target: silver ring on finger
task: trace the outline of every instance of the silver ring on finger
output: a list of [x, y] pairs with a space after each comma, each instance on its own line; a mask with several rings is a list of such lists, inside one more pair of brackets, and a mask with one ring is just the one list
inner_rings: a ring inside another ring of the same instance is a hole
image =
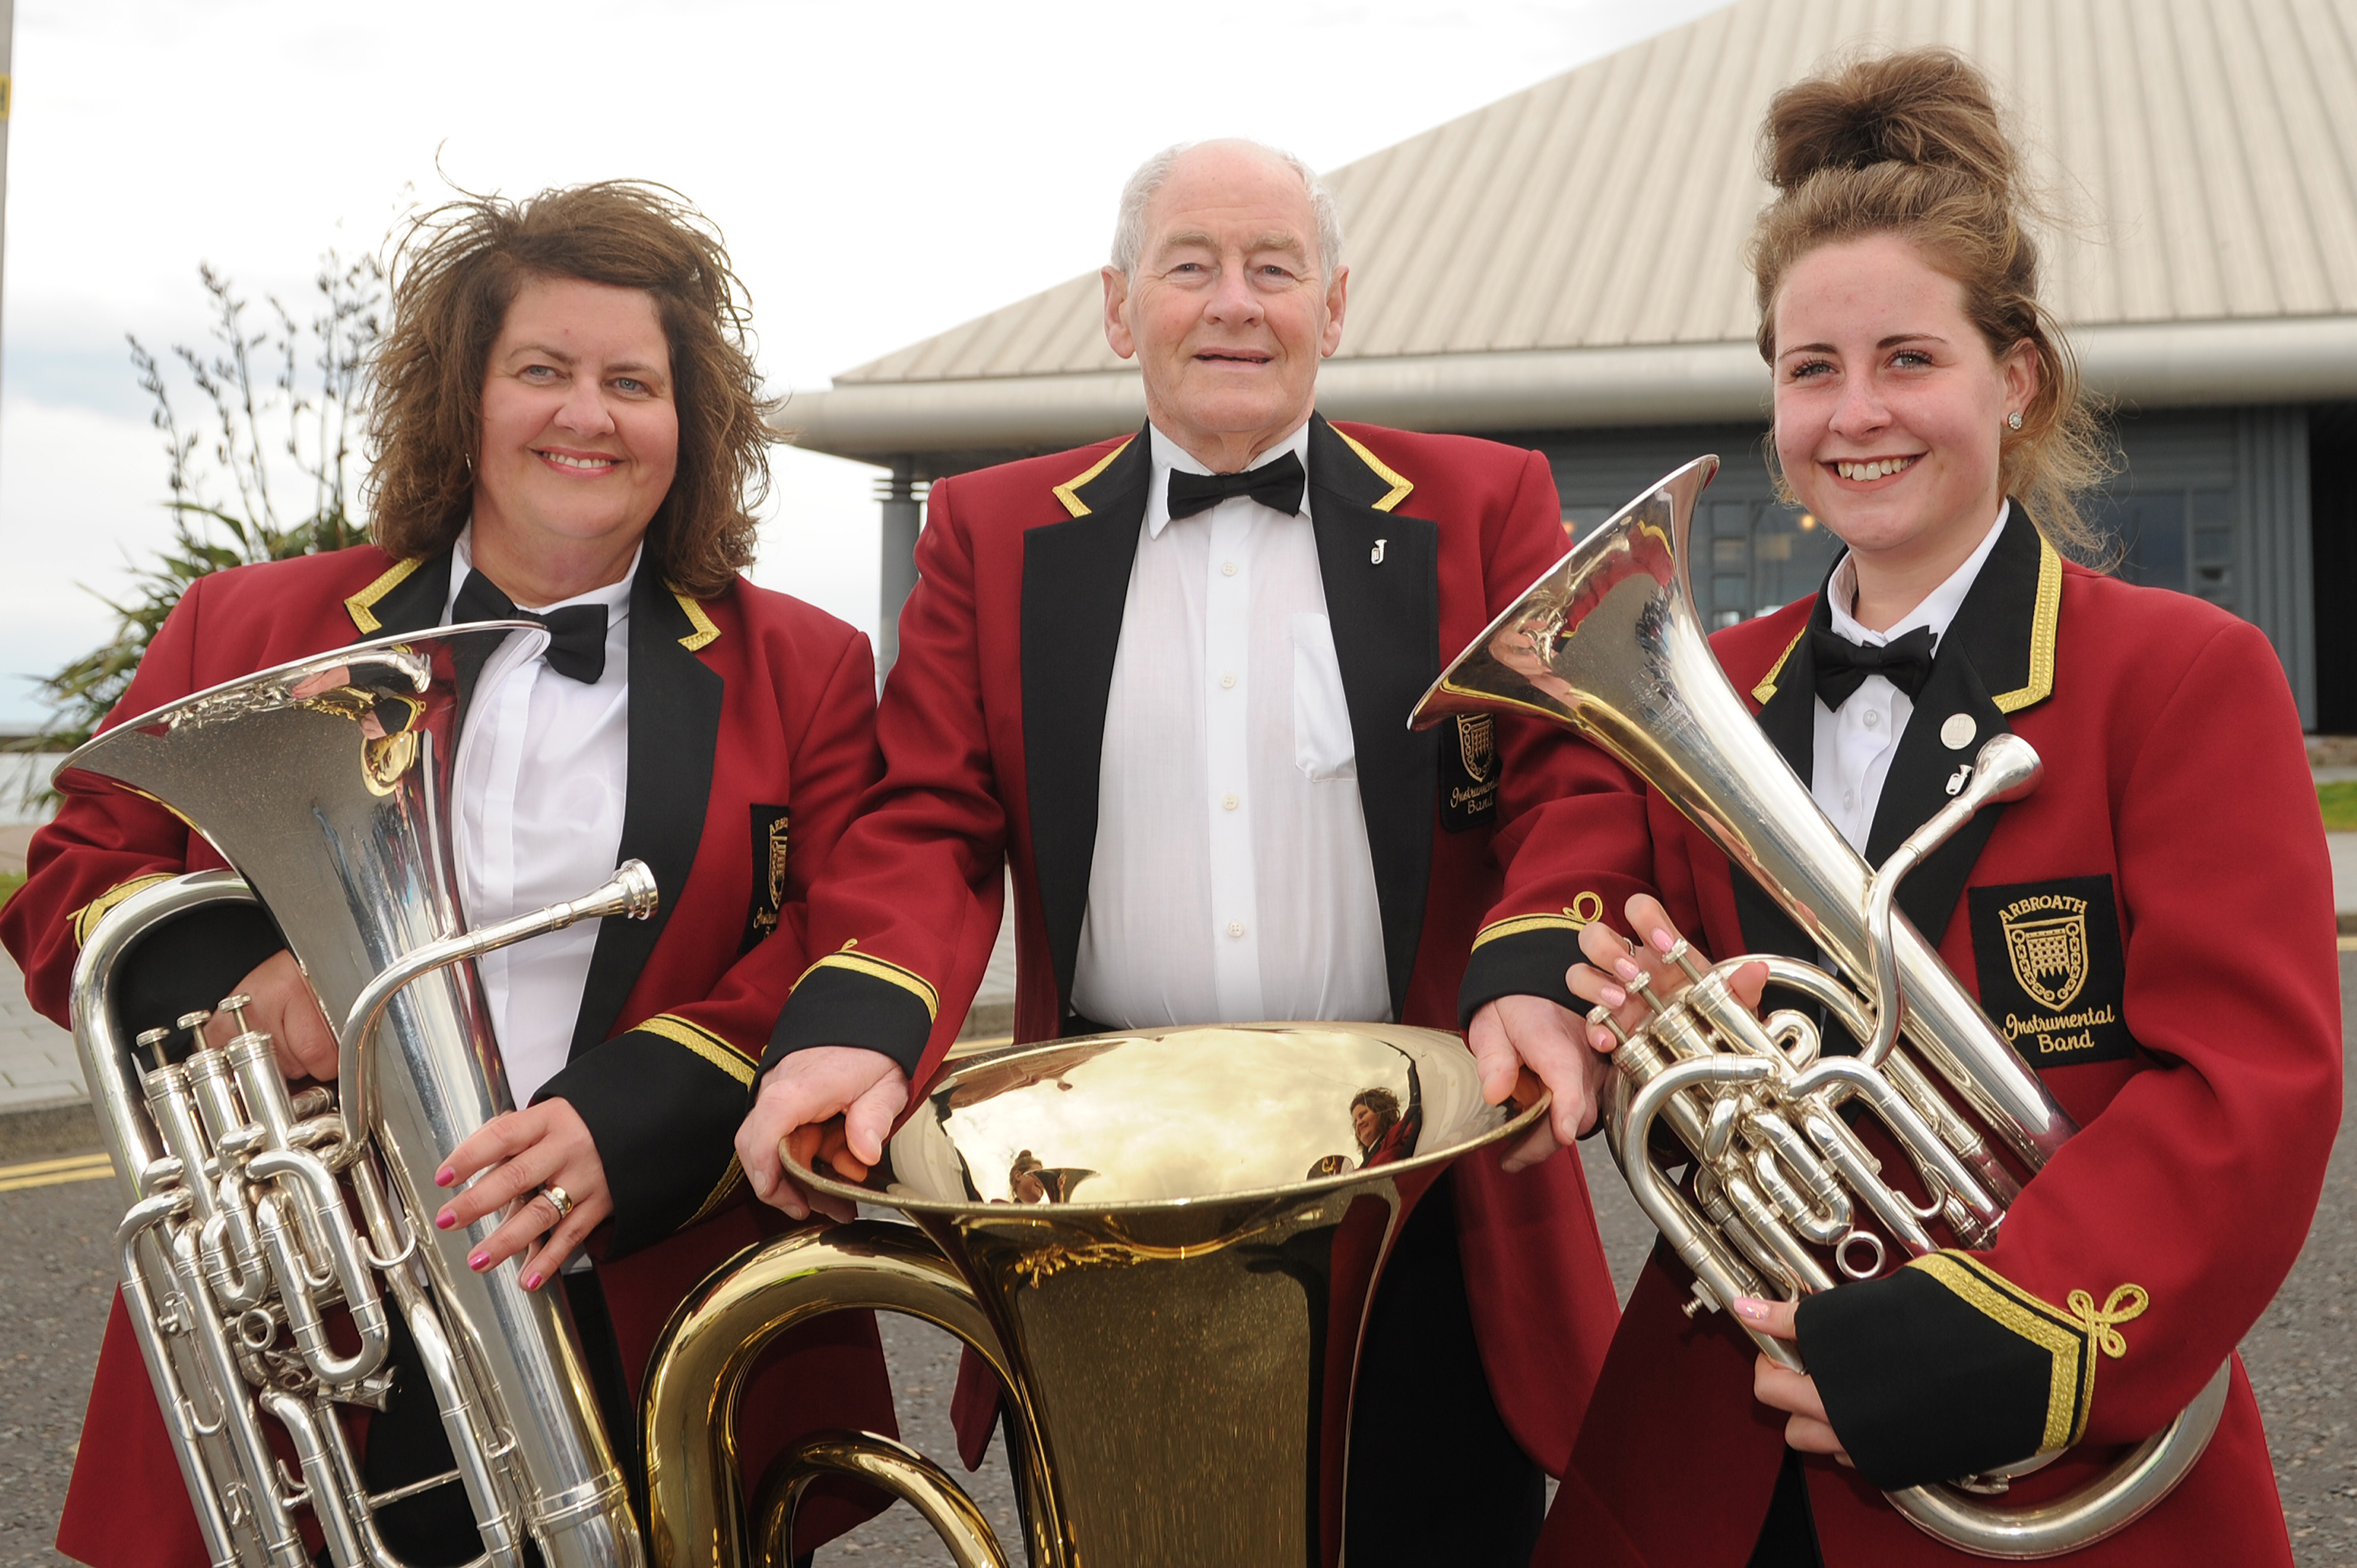
[[576, 1205], [560, 1185], [552, 1182], [542, 1185], [538, 1196], [546, 1199], [554, 1211], [557, 1221], [561, 1224]]

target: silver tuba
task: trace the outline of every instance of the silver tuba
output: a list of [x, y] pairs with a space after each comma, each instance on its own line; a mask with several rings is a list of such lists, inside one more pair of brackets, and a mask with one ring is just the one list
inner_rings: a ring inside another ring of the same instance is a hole
[[[447, 1483], [465, 1487], [490, 1568], [523, 1568], [529, 1539], [550, 1568], [639, 1568], [641, 1544], [561, 1293], [522, 1291], [514, 1260], [476, 1275], [465, 1258], [499, 1217], [467, 1230], [436, 1230], [434, 1173], [455, 1143], [511, 1104], [470, 959], [491, 949], [587, 918], [653, 912], [654, 880], [636, 861], [585, 897], [468, 934], [460, 917], [450, 822], [461, 683], [536, 654], [547, 634], [522, 623], [497, 623], [361, 644], [211, 689], [114, 727], [68, 757], [65, 767], [115, 780], [191, 822], [235, 869], [156, 879], [120, 900], [89, 933], [72, 981], [72, 1023], [101, 1126], [129, 1208], [116, 1233], [124, 1296], [214, 1568], [309, 1568], [298, 1514], [316, 1519], [336, 1568], [400, 1568], [374, 1521], [377, 1508]], [[275, 918], [339, 1036], [339, 1085], [289, 1094], [267, 1036], [243, 1027], [225, 1047], [203, 1046], [204, 1012], [179, 1019], [196, 1047], [177, 1061], [172, 1029], [124, 1038], [113, 986], [118, 966], [158, 923], [234, 902], [263, 903]], [[344, 1428], [344, 1407], [384, 1405], [390, 1314], [399, 1312], [415, 1343], [457, 1467], [387, 1495], [369, 1495]], [[341, 1349], [328, 1315], [345, 1311], [358, 1344]]]
[[[1653, 1015], [1618, 1049], [1605, 1129], [1633, 1196], [1695, 1278], [1688, 1313], [1720, 1310], [1738, 1294], [1791, 1299], [1881, 1273], [1892, 1251], [1918, 1257], [1949, 1242], [1970, 1250], [1989, 1246], [2018, 1191], [2076, 1128], [1892, 901], [1900, 879], [1986, 804], [2033, 789], [2042, 766], [2029, 743], [2005, 734], [1986, 744], [1954, 796], [1876, 872], [1844, 840], [1761, 730], [1719, 667], [1690, 593], [1688, 540], [1695, 500], [1719, 467], [1706, 456], [1672, 473], [1575, 548], [1464, 650], [1421, 701], [1410, 723], [1423, 728], [1453, 714], [1507, 710], [1573, 727], [1657, 788], [1787, 912], [1842, 972], [1778, 956], [1728, 958], [1706, 972], [1682, 946], [1671, 955], [1688, 983], [1670, 996], [1638, 987]], [[2200, 1458], [2223, 1410], [2230, 1369], [2222, 1366], [2188, 1409], [2102, 1477], [2068, 1496], [2028, 1509], [2001, 1502], [2008, 1482], [2051, 1460], [2043, 1455], [1996, 1473], [1889, 1494], [1894, 1507], [1925, 1531], [1968, 1553], [2017, 1560], [2061, 1555], [2115, 1534], [2158, 1503]], [[1824, 1055], [1815, 1021], [1791, 1009], [1758, 1020], [1729, 988], [1735, 969], [1764, 961], [1773, 982], [1821, 1004], [1864, 1047], [1857, 1057]], [[1887, 1128], [1915, 1167], [1927, 1204], [1893, 1187], [1839, 1112], [1858, 1105]], [[1656, 1124], [1665, 1124], [1691, 1156], [1691, 1195], [1666, 1176], [1652, 1155]], [[1749, 1330], [1764, 1353], [1803, 1370], [1790, 1344]], [[1956, 1101], [1996, 1136], [1994, 1148]]]

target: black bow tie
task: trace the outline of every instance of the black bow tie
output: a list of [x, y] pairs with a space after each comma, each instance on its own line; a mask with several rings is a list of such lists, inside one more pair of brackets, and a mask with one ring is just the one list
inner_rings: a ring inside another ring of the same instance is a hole
[[1305, 490], [1306, 476], [1297, 456], [1290, 451], [1263, 467], [1228, 475], [1197, 475], [1174, 468], [1169, 475], [1168, 510], [1171, 520], [1182, 519], [1205, 510], [1232, 497], [1244, 496], [1288, 516], [1298, 511]]
[[1912, 699], [1920, 694], [1932, 669], [1935, 641], [1929, 628], [1918, 628], [1882, 646], [1860, 646], [1826, 628], [1817, 628], [1808, 633], [1814, 663], [1816, 693], [1829, 709], [1837, 711], [1870, 675], [1880, 674]]
[[452, 616], [455, 622], [522, 618], [546, 627], [552, 638], [544, 655], [549, 667], [559, 674], [592, 685], [602, 677], [606, 659], [607, 609], [603, 605], [582, 605], [560, 608], [545, 614], [521, 609], [481, 572], [470, 570], [457, 596]]

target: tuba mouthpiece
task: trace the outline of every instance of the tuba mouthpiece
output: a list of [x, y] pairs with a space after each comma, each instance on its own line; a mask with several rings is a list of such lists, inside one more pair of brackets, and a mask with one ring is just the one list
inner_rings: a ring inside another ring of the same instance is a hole
[[654, 914], [660, 904], [660, 890], [651, 869], [641, 860], [630, 859], [619, 865], [613, 883], [621, 901], [619, 912], [632, 919], [648, 919]]
[[1971, 787], [1985, 800], [2015, 801], [2034, 791], [2042, 777], [2043, 764], [2035, 747], [2017, 735], [2007, 733], [1993, 737], [1978, 752], [1975, 766], [1975, 779]]

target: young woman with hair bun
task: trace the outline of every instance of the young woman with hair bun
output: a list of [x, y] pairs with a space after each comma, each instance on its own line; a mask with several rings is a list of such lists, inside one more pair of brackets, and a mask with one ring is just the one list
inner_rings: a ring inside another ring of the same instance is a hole
[[[2194, 1399], [2269, 1303], [2307, 1235], [2341, 1106], [2338, 980], [2329, 869], [2293, 700], [2276, 654], [2256, 628], [2196, 598], [2118, 582], [2073, 498], [2101, 472], [2099, 435], [2063, 335], [2040, 302], [2021, 162], [1978, 70], [1953, 53], [1924, 49], [1856, 61], [1776, 96], [1762, 137], [1774, 197], [1751, 242], [1780, 482], [1848, 547], [1818, 595], [1717, 635], [1721, 664], [1824, 811], [1873, 865], [1943, 804], [1954, 772], [2001, 730], [2029, 739], [2047, 766], [2034, 794], [1985, 813], [1905, 883], [1899, 902], [2083, 1130], [2021, 1193], [1991, 1248], [1932, 1257], [1792, 1305], [1745, 1300], [1687, 1318], [1690, 1280], [1665, 1248], [1646, 1265], [1618, 1333], [1535, 1563], [1724, 1568], [1932, 1563], [1969, 1560], [1910, 1525], [1882, 1495], [2059, 1451], [2059, 1459], [2013, 1485], [2010, 1506], [2056, 1498], [2094, 1478]], [[1587, 926], [1571, 989], [1635, 1026], [1645, 1011], [1625, 988], [1683, 933], [1711, 954], [1770, 950], [1814, 959], [1813, 946], [1657, 794], [1631, 811], [1625, 776], [1593, 793], [1588, 886], [1626, 921]], [[2150, 1514], [2070, 1560], [2092, 1565], [2291, 1562], [2258, 1409], [2238, 1362], [2223, 1417], [2203, 1457]], [[1562, 1094], [1592, 1091], [1613, 1036], [1594, 1029], [1594, 1061], [1532, 1061]], [[1784, 1371], [1754, 1351], [1744, 1326], [1796, 1340], [1813, 1377]], [[1912, 1171], [1884, 1141], [1885, 1175]]]

